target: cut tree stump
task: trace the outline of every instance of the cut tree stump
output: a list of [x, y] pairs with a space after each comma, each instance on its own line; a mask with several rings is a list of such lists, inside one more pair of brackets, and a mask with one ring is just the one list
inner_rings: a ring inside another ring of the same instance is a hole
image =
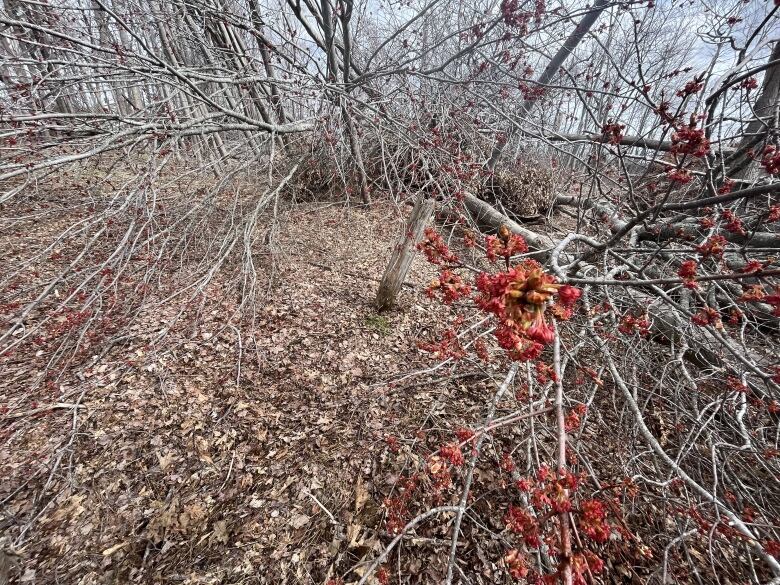
[[414, 257], [416, 245], [421, 239], [424, 229], [434, 210], [435, 201], [420, 194], [417, 198], [411, 215], [398, 242], [393, 251], [389, 262], [382, 277], [375, 302], [376, 308], [381, 311], [392, 307], [407, 275]]

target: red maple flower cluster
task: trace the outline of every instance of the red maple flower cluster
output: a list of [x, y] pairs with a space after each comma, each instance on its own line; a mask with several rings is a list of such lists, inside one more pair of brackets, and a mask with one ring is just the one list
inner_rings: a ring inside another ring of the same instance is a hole
[[610, 121], [602, 127], [602, 135], [605, 141], [609, 142], [611, 144], [615, 145], [619, 144], [624, 137], [623, 132], [625, 125], [617, 124]]
[[458, 466], [463, 465], [465, 462], [464, 456], [458, 443], [449, 443], [441, 446], [439, 449], [439, 453], [442, 458], [448, 461], [453, 465]]
[[692, 181], [692, 176], [687, 170], [683, 169], [674, 168], [667, 172], [666, 174], [669, 180], [673, 183], [686, 184]]
[[434, 228], [426, 228], [424, 232], [424, 238], [421, 242], [417, 244], [417, 248], [425, 254], [428, 261], [433, 264], [457, 264], [459, 261], [458, 257], [450, 251], [448, 247], [444, 242], [440, 234]]
[[696, 249], [703, 257], [713, 256], [714, 257], [721, 257], [726, 249], [727, 241], [722, 235], [713, 235], [706, 240], [703, 244], [699, 245]]
[[524, 238], [516, 234], [512, 234], [504, 225], [497, 236], [492, 235], [486, 237], [486, 255], [490, 261], [495, 262], [499, 256], [503, 257], [507, 263], [512, 256], [528, 252], [528, 246]]
[[527, 566], [525, 557], [522, 552], [516, 549], [510, 549], [504, 557], [504, 561], [507, 567], [507, 571], [512, 578], [518, 580], [525, 578], [529, 571]]
[[688, 154], [697, 157], [703, 157], [710, 152], [710, 141], [706, 138], [703, 130], [697, 128], [693, 119], [690, 125], [683, 126], [673, 133], [672, 138], [672, 146], [670, 151], [675, 154]]
[[768, 304], [773, 307], [773, 316], [780, 316], [780, 286], [774, 286], [773, 293], [767, 294], [762, 301]]
[[780, 175], [780, 149], [772, 145], [767, 145], [764, 149], [760, 163], [769, 175]]
[[736, 216], [732, 210], [726, 208], [721, 215], [721, 219], [726, 222], [724, 227], [727, 231], [743, 236], [746, 234], [742, 220]]
[[444, 333], [438, 342], [431, 342], [419, 341], [417, 344], [418, 348], [426, 352], [431, 353], [442, 359], [452, 358], [457, 360], [465, 357], [465, 351], [458, 338], [457, 334], [453, 328], [449, 328]]
[[[559, 543], [554, 535], [554, 525], [549, 521], [557, 515], [571, 513], [578, 533], [585, 536], [590, 543], [598, 545], [609, 541], [612, 531], [606, 504], [598, 499], [583, 499], [577, 507], [572, 499], [580, 483], [580, 478], [568, 472], [561, 474], [555, 473], [546, 466], [541, 466], [535, 477], [518, 480], [517, 487], [526, 494], [532, 507], [510, 505], [504, 517], [504, 521], [508, 529], [522, 538], [522, 542], [530, 549], [539, 549], [544, 545], [552, 556], [560, 556]], [[587, 542], [579, 542], [580, 548], [572, 554], [571, 563], [576, 583], [586, 584], [585, 576], [588, 572], [599, 573], [604, 569], [604, 562], [586, 547]], [[523, 579], [528, 573], [523, 555], [515, 549], [511, 549], [503, 559], [511, 576], [514, 568]], [[529, 582], [544, 583], [557, 583], [560, 572], [568, 561], [563, 558], [557, 572]]]
[[695, 325], [702, 326], [713, 326], [717, 329], [722, 329], [723, 326], [720, 314], [718, 311], [710, 307], [705, 307], [692, 316], [691, 320]]
[[685, 97], [699, 92], [705, 86], [698, 78], [691, 81], [687, 82], [683, 89], [677, 91], [676, 95], [679, 97]]
[[[538, 262], [529, 259], [508, 270], [492, 275], [482, 273], [478, 276], [476, 284], [481, 296], [477, 298], [477, 304], [486, 312], [494, 314], [503, 326], [540, 344], [550, 344], [554, 337], [554, 332], [545, 320], [544, 313], [548, 302], [552, 300], [562, 286], [556, 283], [554, 277], [544, 272]], [[560, 302], [571, 304], [579, 297], [579, 291], [575, 292], [574, 287], [569, 287]]]
[[695, 281], [698, 266], [695, 260], [691, 259], [683, 262], [680, 267], [677, 273], [683, 280], [686, 288], [694, 289], [698, 287]]
[[636, 316], [629, 313], [623, 316], [618, 327], [619, 332], [625, 335], [632, 335], [636, 333], [643, 337], [649, 335], [650, 322], [645, 315]]
[[445, 269], [440, 272], [439, 278], [432, 281], [426, 291], [427, 296], [435, 299], [437, 291], [441, 292], [443, 296], [443, 303], [450, 304], [462, 298], [467, 297], [471, 294], [471, 289], [470, 285], [466, 284], [460, 276], [448, 269]]

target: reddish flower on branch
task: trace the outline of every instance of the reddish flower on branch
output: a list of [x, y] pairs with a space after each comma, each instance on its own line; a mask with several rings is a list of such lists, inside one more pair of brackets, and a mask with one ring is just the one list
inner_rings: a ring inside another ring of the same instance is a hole
[[465, 428], [460, 428], [455, 431], [455, 434], [458, 439], [460, 443], [465, 443], [463, 442], [469, 441], [474, 438], [475, 434], [472, 430]]
[[741, 393], [749, 394], [749, 387], [738, 378], [734, 376], [728, 376], [726, 382], [727, 387], [732, 390]]
[[780, 204], [770, 206], [767, 218], [767, 222], [775, 222], [780, 221]]
[[780, 286], [775, 286], [773, 292], [769, 294], [764, 298], [764, 302], [770, 304], [773, 308], [773, 316], [780, 316]]
[[688, 154], [697, 157], [703, 157], [710, 152], [710, 141], [706, 138], [703, 130], [695, 128], [695, 121], [692, 120], [690, 125], [683, 126], [672, 135], [672, 146], [670, 151], [675, 154]]
[[772, 145], [767, 145], [764, 149], [760, 163], [769, 175], [780, 175], [780, 149]]
[[753, 77], [748, 77], [741, 82], [740, 87], [741, 87], [749, 91], [758, 87], [758, 81]]
[[524, 555], [516, 549], [510, 549], [504, 557], [504, 563], [506, 564], [508, 572], [513, 579], [519, 580], [525, 578], [529, 571], [528, 567], [526, 565], [526, 560]]
[[669, 180], [673, 183], [686, 184], [692, 181], [692, 176], [687, 170], [675, 168], [670, 170], [666, 173]]
[[528, 546], [535, 548], [541, 547], [541, 541], [539, 533], [539, 526], [537, 520], [524, 508], [514, 506], [510, 505], [504, 519], [508, 529], [521, 535]]
[[682, 278], [686, 287], [693, 289], [697, 288], [697, 285], [695, 281], [698, 266], [695, 260], [691, 259], [683, 262], [680, 267], [677, 274]]
[[580, 298], [582, 294], [581, 290], [567, 284], [559, 287], [558, 294], [559, 302], [563, 305], [568, 307], [572, 305]]
[[704, 257], [712, 256], [717, 257], [721, 257], [726, 249], [727, 241], [722, 235], [714, 235], [710, 237], [702, 244], [695, 249]]
[[757, 260], [749, 260], [741, 270], [741, 272], [746, 273], [751, 273], [761, 271], [764, 267], [763, 263]]
[[451, 327], [443, 335], [440, 341], [436, 342], [427, 342], [421, 341], [417, 343], [418, 348], [425, 352], [432, 353], [442, 359], [452, 358], [453, 359], [460, 359], [465, 356], [465, 351], [460, 343], [456, 333]]
[[735, 184], [731, 179], [726, 179], [718, 190], [718, 194], [727, 194], [732, 191]]
[[440, 234], [434, 228], [426, 228], [424, 234], [424, 239], [417, 245], [417, 249], [421, 250], [425, 254], [428, 261], [433, 264], [457, 264], [459, 260], [457, 256], [452, 253], [444, 242]]
[[677, 91], [677, 97], [685, 97], [699, 92], [703, 88], [703, 84], [699, 78], [697, 78], [687, 83], [682, 90]]
[[610, 533], [610, 529], [606, 519], [606, 509], [601, 501], [593, 499], [583, 501], [580, 507], [581, 518], [579, 524], [580, 529], [593, 541], [599, 543], [604, 543], [609, 539]]
[[495, 262], [499, 256], [503, 257], [507, 262], [512, 256], [528, 252], [528, 246], [525, 240], [522, 236], [513, 233], [504, 225], [502, 225], [497, 236], [493, 235], [486, 237], [486, 255], [490, 261]]
[[436, 298], [436, 291], [441, 291], [443, 295], [443, 303], [450, 304], [464, 297], [468, 297], [471, 293], [471, 287], [463, 281], [461, 277], [448, 269], [441, 270], [439, 278], [432, 281], [426, 291], [427, 295], [432, 298]]
[[614, 123], [611, 120], [602, 127], [602, 133], [603, 139], [611, 144], [615, 145], [619, 144], [624, 137], [623, 132], [625, 125]]
[[710, 307], [705, 307], [692, 316], [691, 320], [695, 325], [702, 326], [713, 326], [717, 329], [722, 329], [723, 327], [722, 321], [718, 311]]
[[727, 223], [723, 226], [729, 232], [744, 236], [746, 233], [741, 219], [736, 216], [732, 210], [726, 208], [721, 215], [721, 219]]
[[758, 302], [762, 301], [766, 298], [766, 294], [762, 285], [758, 284], [756, 285], [751, 285], [744, 287], [743, 294], [736, 300], [743, 302]]
[[458, 466], [463, 465], [465, 462], [464, 456], [458, 443], [450, 443], [440, 447], [439, 453], [442, 458], [448, 461], [453, 465]]

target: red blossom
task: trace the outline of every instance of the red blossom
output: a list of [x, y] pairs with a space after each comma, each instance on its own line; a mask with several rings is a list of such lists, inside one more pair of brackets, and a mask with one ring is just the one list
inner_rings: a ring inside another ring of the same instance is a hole
[[762, 301], [766, 298], [766, 294], [764, 289], [762, 285], [759, 284], [755, 285], [751, 285], [744, 287], [743, 294], [736, 300], [743, 302], [758, 302]]
[[539, 526], [535, 518], [524, 508], [510, 505], [504, 519], [508, 529], [521, 535], [528, 546], [535, 548], [541, 547], [541, 541], [539, 533]]
[[675, 168], [670, 170], [666, 173], [669, 180], [673, 183], [685, 184], [690, 182], [693, 177], [687, 170]]
[[559, 301], [562, 305], [567, 307], [573, 305], [581, 296], [583, 292], [579, 289], [574, 287], [567, 284], [562, 286], [558, 290], [558, 295]]
[[677, 274], [682, 278], [687, 288], [696, 288], [695, 278], [696, 279], [698, 265], [696, 261], [692, 259], [690, 259], [683, 262], [678, 270]]
[[769, 175], [780, 175], [780, 149], [772, 145], [767, 145], [764, 149], [760, 163]]
[[425, 293], [430, 297], [434, 299], [438, 290], [443, 294], [443, 302], [446, 304], [451, 304], [471, 294], [471, 287], [463, 281], [461, 277], [448, 269], [443, 269], [438, 278], [431, 282]]
[[517, 549], [510, 549], [504, 557], [504, 561], [507, 567], [508, 572], [512, 578], [517, 580], [524, 579], [527, 575], [529, 571], [528, 567], [526, 565], [526, 560], [524, 555]]
[[579, 525], [581, 530], [592, 540], [598, 543], [604, 543], [609, 539], [610, 533], [610, 529], [606, 519], [606, 510], [603, 503], [598, 500], [591, 499], [581, 502], [580, 509], [581, 517]]
[[440, 234], [434, 228], [426, 228], [424, 234], [424, 239], [416, 247], [425, 254], [428, 261], [433, 264], [454, 264], [458, 263], [458, 258], [449, 249], [444, 242]]
[[441, 457], [449, 462], [453, 465], [458, 466], [463, 465], [465, 462], [464, 456], [458, 443], [449, 443], [440, 447], [439, 452]]
[[710, 237], [702, 244], [695, 249], [704, 257], [712, 256], [717, 257], [721, 257], [726, 249], [727, 241], [722, 235], [714, 235]]
[[749, 91], [758, 87], [758, 81], [753, 77], [748, 77], [741, 82], [740, 87], [741, 87]]
[[727, 223], [723, 226], [729, 232], [744, 236], [746, 233], [741, 219], [736, 216], [732, 210], [726, 209], [721, 213], [721, 219]]
[[710, 141], [706, 138], [703, 130], [695, 127], [693, 120], [690, 125], [684, 126], [677, 130], [672, 136], [672, 145], [670, 152], [677, 154], [688, 154], [697, 157], [703, 157], [710, 152]]
[[699, 78], [687, 82], [683, 89], [678, 91], [676, 95], [679, 97], [685, 97], [699, 92], [703, 88], [703, 84]]
[[707, 326], [712, 325], [718, 329], [722, 329], [723, 325], [721, 320], [720, 313], [716, 310], [710, 307], [704, 307], [690, 319], [693, 323], [699, 326]]
[[623, 132], [625, 125], [614, 123], [611, 120], [602, 127], [602, 133], [603, 139], [611, 144], [615, 145], [619, 144], [624, 137]]

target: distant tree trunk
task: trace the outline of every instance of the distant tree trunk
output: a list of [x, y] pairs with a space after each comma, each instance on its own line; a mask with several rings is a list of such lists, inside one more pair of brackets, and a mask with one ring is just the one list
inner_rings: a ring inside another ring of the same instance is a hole
[[434, 210], [435, 202], [420, 192], [410, 217], [398, 242], [395, 247], [380, 284], [375, 303], [378, 310], [385, 310], [392, 307], [407, 275], [413, 259], [416, 245], [421, 238], [424, 229]]
[[357, 171], [360, 192], [362, 201], [368, 205], [371, 201], [367, 177], [361, 151], [359, 139], [347, 99], [351, 89], [349, 77], [351, 68], [352, 44], [350, 30], [350, 20], [352, 15], [353, 5], [353, 0], [344, 0], [339, 3], [340, 11], [339, 18], [342, 30], [343, 52], [343, 80], [345, 95], [339, 96], [343, 118], [349, 141], [351, 154]]
[[[559, 50], [555, 54], [537, 80], [537, 84], [544, 88], [559, 71], [566, 60], [574, 51], [603, 11], [610, 5], [609, 0], [596, 0], [592, 8], [581, 20]], [[513, 123], [506, 135], [496, 141], [487, 164], [488, 169], [492, 170], [502, 157], [505, 147], [514, 134], [516, 127]], [[524, 99], [521, 104], [520, 111], [517, 117], [521, 119], [528, 115], [536, 100], [537, 99]]]
[[[757, 165], [751, 165], [753, 159], [749, 154], [749, 150], [761, 143], [768, 130], [773, 127], [777, 110], [780, 105], [780, 66], [774, 65], [766, 70], [762, 86], [754, 107], [755, 116], [746, 126], [743, 137], [737, 150], [741, 155], [732, 165], [730, 171], [730, 179], [746, 179], [750, 177], [751, 171]], [[769, 57], [769, 63], [780, 60], [780, 39], [775, 44], [772, 52]]]

